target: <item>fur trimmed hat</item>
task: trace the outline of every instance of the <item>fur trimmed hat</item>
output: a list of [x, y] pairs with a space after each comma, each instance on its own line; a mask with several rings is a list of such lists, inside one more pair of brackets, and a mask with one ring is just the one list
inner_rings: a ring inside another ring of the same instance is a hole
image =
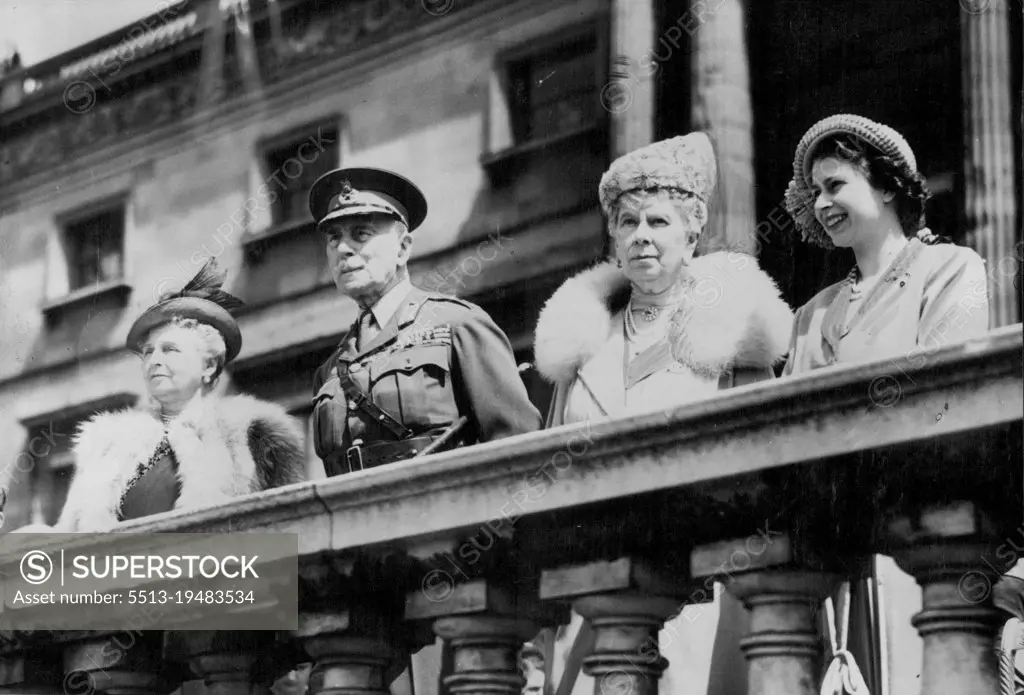
[[797, 146], [793, 162], [793, 176], [785, 192], [784, 203], [787, 211], [794, 220], [805, 241], [826, 248], [833, 248], [831, 240], [814, 215], [814, 193], [811, 187], [811, 171], [816, 150], [828, 137], [838, 134], [846, 134], [852, 136], [856, 145], [863, 143], [892, 159], [904, 174], [911, 176], [917, 172], [917, 162], [913, 151], [904, 137], [893, 128], [858, 115], [848, 114], [837, 114], [821, 120], [808, 129]]
[[713, 145], [709, 137], [704, 132], [695, 132], [649, 144], [616, 159], [602, 177], [599, 188], [600, 203], [605, 215], [610, 218], [612, 210], [621, 195], [633, 190], [676, 189], [695, 195], [707, 205], [713, 193], [717, 176], [717, 167]]

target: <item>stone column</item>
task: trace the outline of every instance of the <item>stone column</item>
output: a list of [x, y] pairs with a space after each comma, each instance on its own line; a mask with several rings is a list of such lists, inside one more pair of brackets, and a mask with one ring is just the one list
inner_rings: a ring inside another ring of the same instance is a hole
[[719, 171], [716, 195], [709, 210], [709, 220], [701, 244], [706, 251], [728, 249], [753, 253], [759, 252], [753, 232], [757, 224], [753, 159], [753, 115], [749, 82], [748, 56], [745, 38], [745, 2], [741, 0], [692, 0], [688, 15], [678, 21], [691, 36], [691, 130], [706, 130], [714, 141]]
[[1014, 284], [1022, 254], [1017, 235], [1017, 205], [1015, 190], [1013, 115], [1012, 101], [1015, 88], [1011, 83], [1011, 61], [1009, 0], [961, 0], [962, 82], [965, 149], [964, 174], [964, 206], [967, 228], [966, 240], [987, 260], [991, 324], [993, 328], [1019, 322], [1019, 291]]
[[652, 70], [646, 68], [655, 39], [654, 0], [611, 0], [612, 41], [610, 51], [611, 65], [609, 82], [603, 88], [600, 97], [603, 107], [609, 112], [611, 129], [610, 158], [613, 159], [652, 142], [654, 136], [655, 114], [655, 94]]
[[914, 576], [922, 588], [923, 608], [911, 621], [923, 639], [923, 663], [921, 669], [921, 694], [926, 695], [950, 695], [966, 693], [999, 693], [997, 640], [996, 635], [1007, 616], [993, 606], [992, 588], [998, 576], [983, 560], [991, 546], [982, 542], [928, 543], [894, 552], [894, 558], [903, 569]]
[[255, 690], [257, 685], [270, 685], [257, 673], [264, 670], [261, 662], [270, 656], [267, 646], [273, 633], [222, 631], [197, 631], [180, 633], [186, 646], [189, 666], [194, 674], [203, 680], [207, 695], [248, 695]]
[[388, 695], [391, 680], [398, 675], [407, 656], [394, 620], [387, 617], [353, 609], [347, 613], [310, 615], [300, 615], [300, 642], [314, 663], [309, 678], [309, 695]]
[[169, 691], [178, 684], [169, 684], [163, 681], [160, 675], [162, 660], [161, 645], [152, 640], [154, 633], [145, 634], [134, 631], [126, 631], [112, 636], [97, 638], [67, 646], [64, 650], [64, 692], [74, 694], [101, 692], [113, 695], [154, 695]]
[[446, 690], [456, 695], [519, 695], [526, 683], [519, 670], [518, 656], [524, 642], [537, 633], [537, 625], [528, 620], [508, 615], [495, 615], [482, 614], [441, 618], [434, 622], [434, 632], [450, 646], [453, 652], [453, 672], [444, 678]]
[[4, 648], [0, 655], [0, 695], [80, 695], [68, 689], [59, 653], [35, 653], [31, 647], [25, 649], [13, 650], [14, 644], [20, 641], [12, 634], [5, 631], [0, 634], [0, 648]]
[[662, 596], [648, 596], [635, 593], [590, 595], [574, 602], [574, 609], [591, 623], [594, 634], [593, 651], [583, 659], [583, 672], [594, 679], [594, 695], [657, 695], [659, 679], [669, 663], [659, 652], [659, 633], [664, 623], [681, 605], [678, 599]]
[[740, 643], [748, 661], [748, 691], [750, 695], [818, 695], [821, 681], [823, 648], [817, 624], [818, 612], [823, 602], [840, 580], [839, 576], [815, 571], [782, 569], [751, 572], [735, 575], [726, 582], [726, 589], [742, 600], [751, 612], [750, 634]]

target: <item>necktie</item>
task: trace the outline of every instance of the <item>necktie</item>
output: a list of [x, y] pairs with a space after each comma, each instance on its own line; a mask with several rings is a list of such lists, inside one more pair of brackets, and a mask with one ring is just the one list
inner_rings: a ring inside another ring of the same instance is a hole
[[361, 318], [359, 326], [359, 339], [360, 349], [364, 349], [380, 334], [380, 329], [374, 317], [372, 311], [367, 310]]

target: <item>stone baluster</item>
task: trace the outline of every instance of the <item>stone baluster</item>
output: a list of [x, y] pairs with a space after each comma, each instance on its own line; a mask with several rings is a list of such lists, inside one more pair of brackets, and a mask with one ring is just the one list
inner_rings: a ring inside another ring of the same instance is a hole
[[222, 631], [194, 631], [179, 633], [185, 643], [186, 656], [192, 673], [203, 680], [207, 695], [248, 695], [269, 684], [263, 674], [270, 651], [268, 647], [274, 633], [226, 630]]
[[1012, 102], [1015, 88], [1012, 84], [1010, 10], [1010, 0], [961, 0], [962, 84], [964, 104], [964, 204], [967, 228], [967, 241], [987, 260], [991, 326], [995, 328], [1020, 321], [1019, 290], [1014, 283], [1022, 258], [1021, 245], [1017, 243], [1017, 203], [1015, 189], [1014, 145]]
[[443, 679], [449, 693], [461, 695], [478, 695], [493, 694], [518, 695], [526, 683], [519, 670], [518, 655], [523, 643], [538, 632], [536, 625], [529, 620], [509, 615], [483, 613], [479, 615], [445, 617], [434, 622], [434, 632], [448, 643], [453, 651], [453, 671]]
[[169, 684], [162, 678], [162, 633], [155, 632], [127, 631], [67, 645], [64, 650], [64, 665], [65, 669], [64, 688], [69, 695], [85, 695], [100, 691], [112, 695], [153, 695], [170, 691], [176, 684]]
[[686, 573], [673, 571], [665, 573], [654, 570], [643, 559], [627, 556], [611, 561], [597, 561], [542, 571], [540, 597], [548, 601], [567, 601], [586, 622], [582, 630], [589, 630], [592, 634], [580, 642], [588, 647], [582, 662], [582, 672], [594, 679], [594, 695], [657, 695], [660, 678], [669, 664], [660, 651], [659, 634], [668, 618], [679, 611], [687, 600], [707, 601], [712, 598], [683, 577]]
[[594, 695], [657, 695], [659, 679], [669, 663], [659, 651], [659, 633], [665, 622], [681, 605], [677, 598], [626, 593], [589, 596], [573, 602], [574, 609], [590, 622], [594, 633], [594, 645], [592, 653], [583, 659], [583, 672], [594, 679]]
[[390, 683], [404, 667], [408, 654], [394, 618], [369, 606], [351, 606], [347, 609], [332, 613], [327, 612], [300, 614], [300, 629], [297, 636], [300, 643], [314, 663], [309, 676], [309, 695], [388, 695]]
[[536, 635], [541, 625], [556, 624], [544, 612], [535, 599], [533, 590], [519, 592], [487, 579], [473, 579], [457, 584], [449, 582], [441, 593], [429, 590], [425, 582], [423, 591], [408, 594], [405, 619], [430, 625], [434, 634], [441, 638], [452, 653], [451, 672], [443, 674], [443, 681], [448, 692], [464, 695], [479, 695], [499, 693], [517, 695], [526, 684], [520, 670], [518, 656], [524, 642]]
[[788, 531], [773, 530], [766, 522], [766, 527], [751, 536], [698, 547], [690, 554], [694, 577], [720, 580], [728, 593], [740, 600], [749, 612], [749, 628], [739, 645], [747, 662], [747, 692], [751, 695], [818, 695], [821, 681], [823, 649], [817, 617], [824, 600], [837, 586], [841, 579], [840, 575], [824, 570], [825, 564], [807, 545]]
[[33, 654], [31, 647], [16, 650], [13, 643], [17, 642], [17, 638], [11, 633], [3, 635], [5, 651], [0, 654], [0, 694], [37, 695], [80, 695], [80, 693], [70, 692], [66, 685], [65, 677], [59, 653]]
[[993, 549], [998, 542], [988, 517], [971, 503], [960, 503], [953, 506], [925, 508], [913, 514], [897, 517], [888, 529], [904, 541], [891, 553], [897, 564], [916, 579], [922, 590], [922, 610], [910, 620], [922, 638], [921, 693], [925, 695], [951, 695], [963, 693], [999, 693], [998, 656], [995, 649], [997, 632], [1007, 616], [994, 606], [992, 589], [1000, 573], [1009, 567], [1001, 568]]
[[748, 694], [753, 695], [818, 695], [822, 673], [822, 643], [817, 625], [818, 612], [823, 602], [840, 580], [840, 576], [816, 571], [786, 570], [775, 569], [739, 573], [725, 582], [726, 589], [744, 602], [751, 613], [750, 633], [740, 644], [748, 660]]

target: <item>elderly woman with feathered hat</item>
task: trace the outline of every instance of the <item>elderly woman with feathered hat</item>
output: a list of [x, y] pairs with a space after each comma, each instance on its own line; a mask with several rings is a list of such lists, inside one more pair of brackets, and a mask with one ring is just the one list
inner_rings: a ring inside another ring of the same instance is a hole
[[[721, 390], [774, 378], [774, 367], [785, 358], [793, 314], [775, 284], [750, 255], [721, 251], [696, 256], [718, 174], [712, 142], [700, 132], [653, 143], [616, 159], [600, 181], [599, 196], [615, 256], [567, 280], [545, 305], [536, 328], [535, 357], [538, 372], [556, 385], [547, 426], [620, 417], [669, 408], [713, 397]], [[667, 654], [671, 666], [664, 679], [687, 691], [713, 693], [745, 692], [746, 665], [738, 641], [746, 632], [747, 612], [735, 598], [719, 594], [713, 603], [682, 608], [686, 620], [675, 620], [671, 644], [682, 652]], [[582, 622], [574, 614], [573, 623], [557, 642], [571, 643]]]
[[[305, 480], [304, 436], [298, 424], [280, 406], [245, 395], [217, 396], [212, 392], [224, 368], [239, 353], [242, 341], [240, 330], [230, 312], [243, 303], [220, 288], [225, 278], [212, 259], [181, 291], [167, 294], [133, 323], [126, 344], [138, 356], [149, 399], [142, 407], [98, 414], [81, 425], [74, 438], [75, 473], [59, 520], [46, 532], [94, 532], [108, 530], [120, 522], [174, 510], [193, 509], [214, 506], [241, 495]], [[45, 530], [34, 525], [18, 531]]]

